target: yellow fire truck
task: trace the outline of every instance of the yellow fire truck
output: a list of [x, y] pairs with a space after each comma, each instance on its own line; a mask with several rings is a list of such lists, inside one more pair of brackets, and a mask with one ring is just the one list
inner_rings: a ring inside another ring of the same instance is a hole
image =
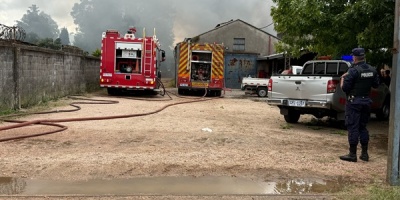
[[212, 44], [206, 43], [202, 44], [196, 43], [192, 43], [189, 39], [179, 43], [175, 47], [175, 61], [177, 77], [176, 78], [176, 86], [180, 95], [188, 93], [189, 91], [204, 90], [206, 89], [208, 94], [215, 96], [220, 96], [221, 92], [224, 88], [224, 48], [223, 44]]

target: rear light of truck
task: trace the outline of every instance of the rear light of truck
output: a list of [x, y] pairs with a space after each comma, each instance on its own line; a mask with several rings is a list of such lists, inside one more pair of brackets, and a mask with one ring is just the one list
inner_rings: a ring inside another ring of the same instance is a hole
[[271, 79], [269, 79], [268, 84], [268, 91], [272, 91], [273, 80]]
[[337, 80], [329, 80], [327, 84], [327, 93], [335, 93], [336, 91], [337, 86], [339, 83], [339, 81]]

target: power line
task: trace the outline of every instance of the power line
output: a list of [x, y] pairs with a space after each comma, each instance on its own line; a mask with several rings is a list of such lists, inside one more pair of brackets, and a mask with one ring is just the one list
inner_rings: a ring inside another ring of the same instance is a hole
[[266, 26], [260, 28], [258, 29], [263, 29], [268, 27], [274, 24], [274, 22], [271, 23]]

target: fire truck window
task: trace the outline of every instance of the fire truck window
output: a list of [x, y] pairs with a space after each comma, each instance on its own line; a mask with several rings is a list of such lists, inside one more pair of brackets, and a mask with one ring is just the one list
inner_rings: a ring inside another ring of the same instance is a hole
[[192, 61], [208, 62], [211, 62], [212, 58], [212, 54], [210, 53], [197, 52], [193, 52], [192, 55]]

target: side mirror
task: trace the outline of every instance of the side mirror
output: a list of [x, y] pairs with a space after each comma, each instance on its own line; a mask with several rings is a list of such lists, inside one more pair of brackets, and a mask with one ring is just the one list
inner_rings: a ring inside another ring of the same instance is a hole
[[165, 55], [165, 51], [163, 50], [161, 50], [161, 54], [162, 60], [160, 61], [165, 61], [166, 60]]
[[158, 71], [157, 74], [157, 76], [160, 80], [161, 78], [161, 71]]

